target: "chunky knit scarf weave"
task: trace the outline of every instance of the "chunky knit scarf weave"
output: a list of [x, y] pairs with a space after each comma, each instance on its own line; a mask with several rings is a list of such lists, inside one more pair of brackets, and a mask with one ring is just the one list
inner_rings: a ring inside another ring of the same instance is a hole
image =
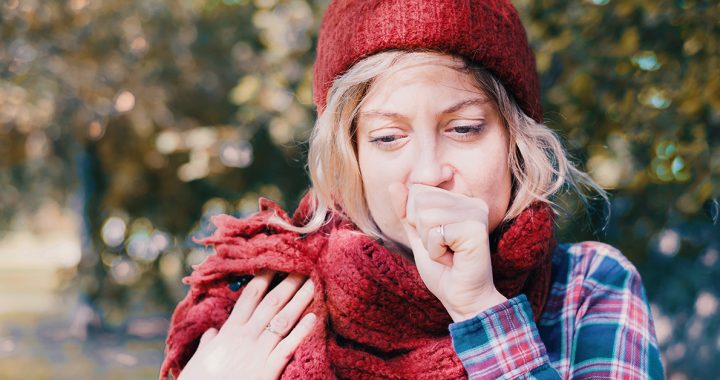
[[[212, 222], [218, 229], [202, 243], [214, 246], [216, 254], [210, 256], [182, 281], [192, 287], [174, 311], [166, 344], [166, 356], [159, 375], [162, 380], [170, 373], [176, 378], [195, 351], [203, 332], [212, 327], [219, 329], [225, 321], [249, 277], [262, 268], [308, 275], [315, 283], [315, 298], [306, 312], [315, 312], [320, 322], [299, 347], [282, 375], [283, 379], [459, 379], [468, 377], [452, 346], [447, 325], [453, 322], [440, 302], [425, 286], [414, 264], [383, 246], [382, 242], [360, 234], [353, 224], [336, 215], [318, 232], [302, 236], [267, 223], [273, 213], [296, 224], [307, 220], [310, 207], [307, 195], [292, 219], [273, 202], [261, 198], [259, 212], [243, 220], [226, 215], [214, 216]], [[546, 205], [535, 204], [510, 223], [498, 229], [492, 236], [492, 261], [495, 286], [508, 298], [525, 293], [530, 301], [535, 317], [539, 316], [547, 296], [550, 279], [550, 254], [554, 240], [552, 212]]]

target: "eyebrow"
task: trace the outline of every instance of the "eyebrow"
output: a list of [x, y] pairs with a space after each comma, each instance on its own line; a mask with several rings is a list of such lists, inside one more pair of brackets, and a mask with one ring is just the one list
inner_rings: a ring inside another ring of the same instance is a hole
[[[481, 105], [486, 103], [490, 100], [485, 97], [478, 97], [474, 98], [467, 99], [458, 103], [447, 108], [440, 113], [447, 114], [456, 112], [464, 108], [471, 106], [477, 105]], [[371, 117], [394, 118], [406, 118], [406, 116], [399, 113], [379, 110], [369, 110], [371, 111], [359, 112], [358, 117], [364, 118]]]

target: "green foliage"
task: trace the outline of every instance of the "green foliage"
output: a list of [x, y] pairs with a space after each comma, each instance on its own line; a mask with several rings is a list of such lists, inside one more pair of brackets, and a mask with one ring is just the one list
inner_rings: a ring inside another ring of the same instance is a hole
[[[9, 0], [0, 5], [0, 224], [6, 226], [19, 214], [32, 211], [49, 198], [64, 204], [79, 196], [86, 237], [79, 280], [88, 297], [104, 314], [106, 324], [122, 325], [129, 308], [168, 311], [184, 293], [179, 279], [208, 253], [190, 239], [210, 233], [209, 216], [222, 212], [243, 215], [256, 210], [258, 195], [269, 196], [291, 209], [308, 184], [304, 169], [304, 144], [314, 120], [311, 93], [311, 69], [316, 32], [326, 1], [272, 0], [207, 0], [51, 1]], [[701, 379], [719, 368], [711, 360], [720, 350], [720, 343], [708, 338], [718, 333], [718, 321], [707, 314], [708, 304], [717, 306], [720, 239], [717, 201], [720, 176], [720, 53], [720, 4], [715, 1], [623, 0], [517, 0], [517, 5], [537, 56], [548, 124], [559, 132], [579, 164], [612, 193], [612, 212], [606, 224], [598, 217], [598, 233], [583, 227], [573, 215], [560, 221], [561, 236], [567, 241], [597, 237], [620, 248], [641, 269], [657, 320], [658, 332], [669, 372], [680, 371]], [[571, 210], [572, 200], [561, 200]]]
[[612, 211], [606, 223], [598, 221], [599, 232], [583, 230], [576, 216], [561, 221], [561, 240], [601, 239], [621, 249], [641, 271], [654, 312], [657, 330], [668, 373], [681, 372], [692, 378], [710, 378], [720, 372], [720, 366], [712, 360], [720, 350], [718, 337], [717, 299], [720, 289], [716, 280], [719, 273], [720, 231], [718, 198], [720, 186], [720, 77], [716, 74], [720, 63], [720, 4], [715, 1], [678, 1], [594, 0], [590, 1], [526, 0], [517, 2], [537, 57], [548, 123], [564, 137], [569, 150], [600, 184], [612, 190]]
[[601, 0], [572, 2], [543, 0], [519, 3], [537, 56], [546, 102], [546, 114], [550, 124], [566, 136], [569, 149], [580, 156], [595, 179], [605, 187], [636, 196], [652, 189], [670, 202], [652, 202], [644, 211], [660, 216], [672, 209], [688, 216], [700, 214], [704, 203], [716, 195], [720, 177], [720, 152], [711, 150], [720, 140], [720, 77], [708, 74], [717, 70], [720, 45], [716, 42], [720, 29], [717, 22], [720, 9], [715, 1], [610, 1]]

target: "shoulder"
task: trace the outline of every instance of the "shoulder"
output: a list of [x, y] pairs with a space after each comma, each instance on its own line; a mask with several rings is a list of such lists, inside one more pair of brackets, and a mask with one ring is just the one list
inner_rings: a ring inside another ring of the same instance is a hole
[[635, 267], [617, 248], [604, 243], [593, 241], [584, 241], [586, 242], [559, 244], [555, 250], [553, 258], [553, 266], [558, 277], [556, 280], [564, 280], [570, 283], [580, 281], [585, 282], [585, 287], [594, 288], [598, 286], [617, 288], [626, 288], [634, 282], [640, 282], [640, 275]]

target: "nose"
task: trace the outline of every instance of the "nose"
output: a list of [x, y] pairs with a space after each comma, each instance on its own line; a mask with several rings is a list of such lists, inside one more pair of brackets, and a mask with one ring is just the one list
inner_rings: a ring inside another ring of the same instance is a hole
[[443, 153], [440, 150], [437, 144], [429, 141], [416, 146], [416, 153], [409, 178], [410, 184], [421, 184], [436, 187], [443, 187], [443, 185], [449, 183], [453, 177], [454, 170]]

